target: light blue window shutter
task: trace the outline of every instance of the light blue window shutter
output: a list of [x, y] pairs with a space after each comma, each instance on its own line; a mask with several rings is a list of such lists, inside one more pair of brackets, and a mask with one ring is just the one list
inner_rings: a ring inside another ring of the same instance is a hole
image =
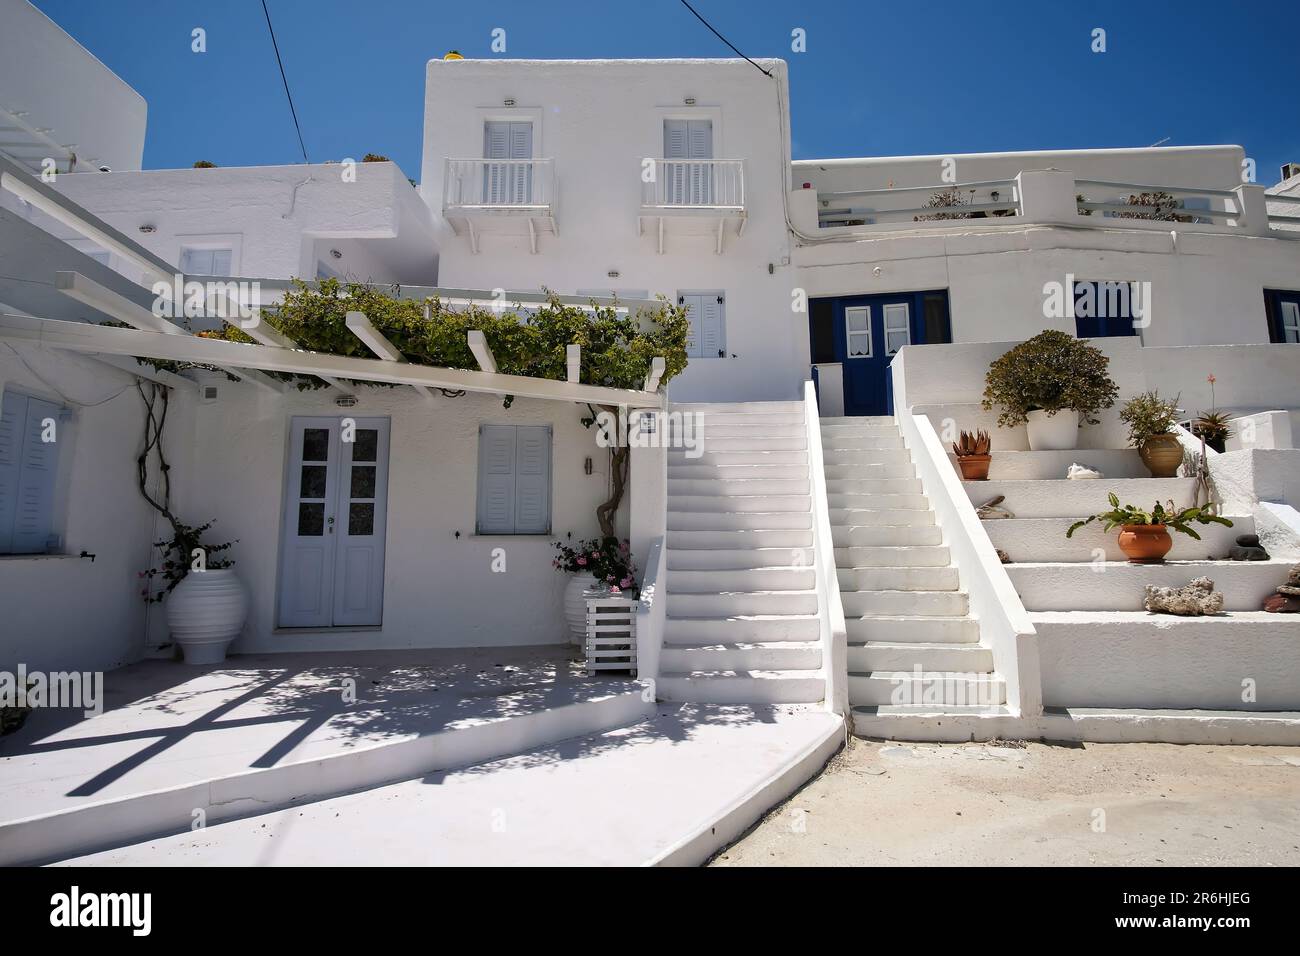
[[510, 159], [511, 129], [512, 124], [506, 122], [490, 121], [485, 124], [485, 158], [492, 159]]
[[521, 534], [541, 534], [550, 532], [552, 430], [550, 426], [517, 426], [516, 446], [515, 493], [515, 532]]
[[58, 442], [42, 442], [43, 422], [47, 419], [59, 420], [59, 406], [29, 397], [26, 404], [26, 419], [22, 437], [20, 468], [11, 549], [12, 553], [44, 553], [47, 549], [52, 529], [55, 480], [57, 474]]
[[688, 147], [688, 121], [669, 119], [664, 121], [664, 159], [684, 159], [689, 158]]
[[693, 358], [701, 357], [702, 338], [700, 324], [701, 304], [702, 296], [693, 294], [689, 295], [679, 295], [679, 303], [687, 308], [689, 325], [686, 346], [686, 353], [688, 357]]
[[699, 328], [700, 352], [701, 357], [719, 357], [725, 347], [723, 312], [724, 306], [722, 294], [705, 294], [700, 297], [698, 328]]
[[13, 393], [5, 393], [0, 401], [0, 553], [13, 553], [13, 531], [16, 514], [24, 430], [27, 412], [27, 397]]
[[483, 534], [506, 534], [515, 531], [515, 466], [516, 426], [481, 425], [479, 435], [478, 489], [477, 494], [477, 532]]

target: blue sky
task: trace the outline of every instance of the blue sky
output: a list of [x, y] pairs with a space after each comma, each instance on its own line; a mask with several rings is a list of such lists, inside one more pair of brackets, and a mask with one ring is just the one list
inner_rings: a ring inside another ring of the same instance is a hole
[[[1300, 106], [1294, 36], [1275, 2], [1100, 0], [984, 0], [856, 0], [840, 3], [779, 0], [691, 0], [697, 9], [749, 56], [782, 56], [790, 63], [795, 158], [1151, 145], [1167, 137], [1170, 145], [1237, 143], [1258, 163], [1258, 181], [1272, 184], [1283, 161], [1300, 161]], [[458, 3], [411, 0], [268, 0], [310, 157], [315, 161], [380, 152], [396, 160], [410, 177], [420, 175], [424, 62], [455, 47], [468, 57], [554, 58], [727, 56], [731, 53], [676, 0], [566, 0]], [[227, 166], [302, 161], [259, 0], [35, 0], [39, 7], [141, 93], [150, 103], [145, 168], [182, 167], [202, 158]], [[207, 53], [192, 53], [190, 34], [195, 26], [207, 30]], [[791, 53], [791, 30], [806, 30], [807, 53]], [[491, 53], [491, 30], [506, 30], [506, 54]], [[1091, 52], [1091, 31], [1106, 29], [1106, 53]]]

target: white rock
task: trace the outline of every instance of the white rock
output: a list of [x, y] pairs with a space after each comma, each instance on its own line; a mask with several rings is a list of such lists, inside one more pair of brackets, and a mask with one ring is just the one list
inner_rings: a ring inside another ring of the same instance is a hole
[[1089, 479], [1099, 479], [1104, 477], [1102, 472], [1076, 462], [1071, 464], [1067, 471], [1067, 477], [1074, 480]]

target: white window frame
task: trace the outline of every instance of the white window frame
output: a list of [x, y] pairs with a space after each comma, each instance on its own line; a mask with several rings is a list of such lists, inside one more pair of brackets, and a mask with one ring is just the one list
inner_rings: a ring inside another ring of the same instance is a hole
[[[885, 341], [885, 356], [893, 356], [903, 347], [911, 344], [910, 329], [910, 305], [906, 303], [887, 303], [882, 305], [883, 325]], [[901, 310], [905, 321], [902, 328], [891, 328], [890, 323], [891, 310]], [[890, 344], [890, 332], [897, 333], [901, 331], [906, 337], [906, 341], [897, 348], [892, 348]]]
[[[846, 337], [846, 359], [868, 359], [874, 357], [874, 345], [872, 331], [872, 306], [868, 305], [861, 306], [844, 306], [844, 325]], [[850, 327], [850, 312], [864, 312], [866, 317], [865, 330], [855, 330]], [[862, 336], [866, 335], [867, 349], [864, 354], [854, 354], [853, 345], [854, 336]]]
[[[1279, 304], [1281, 314], [1280, 321], [1284, 342], [1290, 344], [1300, 343], [1300, 305], [1292, 301], [1282, 300]], [[1288, 318], [1288, 306], [1291, 314]]]
[[179, 271], [187, 249], [204, 250], [229, 250], [231, 255], [230, 276], [241, 276], [242, 254], [242, 234], [210, 234], [206, 235], [180, 235], [176, 237], [177, 245], [175, 260]]

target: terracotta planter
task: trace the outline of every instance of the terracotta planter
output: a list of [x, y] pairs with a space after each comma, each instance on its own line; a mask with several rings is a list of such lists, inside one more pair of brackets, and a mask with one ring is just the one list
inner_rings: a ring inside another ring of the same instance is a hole
[[1175, 434], [1163, 434], [1150, 437], [1139, 448], [1140, 457], [1150, 472], [1153, 478], [1168, 478], [1175, 477], [1184, 457], [1183, 446]]
[[1079, 416], [1077, 410], [1063, 409], [1051, 415], [1041, 410], [1027, 412], [1027, 430], [1028, 442], [1031, 450], [1055, 450], [1072, 449], [1077, 446]]
[[963, 480], [987, 480], [991, 461], [991, 454], [959, 456], [957, 460]]
[[1173, 541], [1165, 525], [1123, 525], [1118, 540], [1121, 549], [1131, 563], [1162, 563], [1166, 554], [1172, 549]]

